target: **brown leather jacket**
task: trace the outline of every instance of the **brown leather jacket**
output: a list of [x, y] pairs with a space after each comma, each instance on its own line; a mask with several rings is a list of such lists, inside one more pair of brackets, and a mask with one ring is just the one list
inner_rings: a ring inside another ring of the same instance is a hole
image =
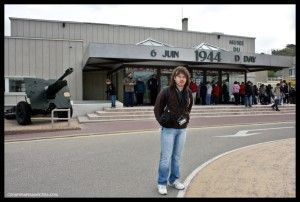
[[[173, 128], [179, 129], [186, 128], [189, 122], [190, 118], [190, 114], [193, 103], [192, 101], [193, 99], [191, 89], [187, 88], [182, 91], [186, 91], [186, 106], [179, 106], [179, 103], [177, 93], [175, 87], [168, 87], [160, 91], [160, 92], [157, 97], [154, 108], [154, 112], [156, 120], [160, 123], [160, 118], [168, 102], [168, 107], [171, 112], [172, 115], [174, 115], [174, 121], [172, 122]], [[187, 122], [184, 124], [180, 126], [176, 121], [182, 114], [186, 119], [187, 117]]]

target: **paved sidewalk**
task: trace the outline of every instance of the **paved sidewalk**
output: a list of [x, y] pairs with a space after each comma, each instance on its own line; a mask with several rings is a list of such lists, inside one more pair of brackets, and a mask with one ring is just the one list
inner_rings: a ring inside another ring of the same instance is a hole
[[260, 144], [240, 149], [219, 158], [209, 164], [198, 172], [198, 174], [193, 178], [186, 191], [185, 197], [296, 197], [296, 177], [295, 164], [296, 160], [295, 155], [295, 138], [291, 138], [272, 142]]
[[9, 135], [18, 134], [43, 132], [43, 133], [48, 132], [54, 132], [68, 130], [80, 130], [81, 128], [80, 124], [76, 118], [72, 118], [71, 120], [70, 118], [70, 124], [66, 121], [55, 121], [52, 127], [51, 120], [43, 119], [38, 119], [32, 120], [32, 124], [28, 125], [19, 125], [15, 119], [11, 120], [4, 119], [4, 127], [5, 135]]

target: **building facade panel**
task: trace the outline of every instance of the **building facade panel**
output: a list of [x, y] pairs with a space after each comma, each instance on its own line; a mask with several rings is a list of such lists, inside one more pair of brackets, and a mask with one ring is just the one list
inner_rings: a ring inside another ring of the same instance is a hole
[[98, 34], [97, 25], [93, 24], [92, 27], [92, 40], [90, 41], [95, 42], [101, 41], [98, 39]]
[[8, 43], [8, 39], [5, 39], [4, 44], [4, 75], [8, 75], [9, 69], [9, 50]]
[[42, 43], [43, 48], [42, 51], [42, 67], [43, 71], [42, 75], [43, 74], [42, 78], [49, 79], [50, 79], [50, 59], [49, 61], [50, 53], [50, 44], [48, 40], [43, 40]]
[[122, 26], [120, 26], [118, 27], [116, 33], [117, 31], [117, 38], [116, 36], [117, 40], [117, 43], [121, 44], [126, 42], [127, 41], [127, 37], [125, 33], [124, 32], [124, 27]]
[[[28, 37], [35, 37], [35, 29], [36, 23], [32, 22], [34, 21], [29, 21], [29, 33]], [[14, 23], [11, 23], [11, 27], [13, 24]], [[13, 35], [11, 34], [11, 36], [15, 36]]]
[[49, 39], [54, 38], [53, 35], [53, 23], [49, 22], [47, 22], [47, 38], [51, 38]]
[[[134, 44], [144, 40], [149, 37], [162, 42], [172, 44], [177, 47], [188, 48], [194, 45], [204, 42], [211, 44], [230, 51], [234, 48], [243, 52], [255, 53], [255, 38], [244, 37], [227, 35], [220, 33], [188, 32], [179, 30], [170, 30], [159, 28], [153, 28], [130, 26], [101, 24], [93, 23], [84, 23], [68, 22], [48, 21], [44, 22], [36, 20], [25, 19], [17, 19], [13, 18], [11, 21], [12, 36], [33, 37], [49, 38], [49, 33], [53, 33], [52, 38], [60, 38], [73, 40], [74, 39], [81, 39], [87, 44], [91, 42], [107, 43]], [[25, 22], [30, 22], [36, 25], [36, 31], [35, 36], [32, 36], [32, 31], [33, 27], [29, 26], [29, 32], [24, 31]], [[45, 28], [40, 24], [52, 24], [51, 30]], [[80, 34], [78, 28], [74, 29], [74, 27], [80, 27]], [[58, 34], [56, 30], [58, 26]], [[63, 28], [63, 23], [66, 25]], [[218, 39], [218, 34], [221, 37]], [[108, 32], [108, 35], [104, 34]], [[130, 37], [128, 39], [128, 33]]]
[[108, 43], [113, 43], [114, 41], [114, 33], [113, 26], [109, 25], [108, 28], [108, 35], [109, 39], [108, 37]]
[[19, 21], [15, 22], [17, 23], [17, 36], [24, 36], [24, 25], [23, 21]]
[[81, 24], [74, 24], [74, 39], [76, 40], [80, 40], [81, 38]]
[[43, 60], [43, 41], [41, 40], [37, 40], [36, 43], [35, 51], [36, 53], [36, 63], [35, 76], [38, 78], [43, 78], [43, 66], [42, 68], [43, 63], [42, 58]]
[[29, 65], [30, 71], [28, 72], [30, 72], [29, 76], [37, 76], [35, 75], [36, 65], [36, 40], [29, 40], [28, 38], [29, 44], [29, 51], [30, 49], [29, 56]]
[[96, 30], [97, 38], [96, 36], [97, 40], [95, 41], [103, 43], [104, 36], [103, 35], [103, 30], [101, 26], [96, 26]]
[[23, 56], [22, 48], [23, 46], [23, 40], [19, 39], [16, 39], [16, 54], [15, 61], [16, 67], [15, 65], [16, 71], [16, 75], [23, 75], [23, 62], [22, 64]]
[[29, 30], [29, 21], [24, 21], [24, 36], [29, 36], [30, 35]]
[[69, 39], [75, 39], [75, 24], [70, 24], [70, 34]]
[[[151, 37], [150, 30], [149, 29], [145, 29], [145, 39], [150, 38], [154, 38], [152, 37]], [[126, 43], [129, 44], [131, 43]], [[128, 27], [127, 29], [129, 29]]]
[[50, 38], [48, 36], [49, 34], [47, 30], [47, 26], [48, 22], [44, 23], [42, 23], [41, 26], [41, 37], [44, 38]]
[[109, 25], [103, 25], [102, 28], [103, 26], [104, 37], [103, 41], [104, 40], [103, 42], [105, 43], [109, 43], [109, 28], [108, 30]]
[[54, 42], [50, 42], [49, 47], [50, 50], [49, 51], [49, 78], [55, 78], [56, 74], [56, 68], [52, 68], [55, 67], [57, 67], [56, 52], [55, 53], [56, 49], [56, 41], [52, 41]]
[[56, 75], [59, 75], [61, 73], [60, 69], [63, 65], [63, 43], [60, 41], [56, 41], [56, 55], [57, 65], [55, 69]]
[[[17, 36], [17, 24], [16, 21], [18, 20], [10, 19], [11, 23], [11, 36]], [[30, 21], [33, 25], [35, 23], [31, 21]]]
[[83, 72], [83, 82], [85, 85], [85, 87], [83, 91], [83, 99], [86, 100], [106, 100], [106, 92], [105, 94], [106, 88], [96, 88], [96, 86], [105, 86], [105, 80], [107, 77], [107, 71], [89, 71], [87, 72]]
[[[76, 89], [76, 94], [72, 94], [72, 99], [79, 100], [81, 100], [83, 97], [83, 87], [82, 70], [83, 62], [82, 64], [83, 52], [83, 43], [81, 43], [75, 42], [77, 43], [72, 43], [72, 47], [75, 47], [75, 69], [74, 67], [75, 81], [74, 90]], [[78, 90], [79, 89], [81, 90]]]
[[27, 76], [31, 75], [30, 74], [29, 59], [30, 50], [29, 41], [30, 40], [23, 40], [22, 49], [22, 62], [23, 70], [22, 75]]
[[125, 44], [133, 44], [133, 42], [131, 42], [130, 29], [128, 27], [124, 27], [124, 31], [125, 39], [126, 39]]
[[74, 72], [66, 80], [71, 83], [70, 88], [73, 99], [78, 100], [82, 99], [82, 58], [83, 52], [82, 41], [71, 41], [39, 39], [5, 37], [5, 61], [4, 66], [5, 72], [4, 76], [9, 78], [18, 77], [22, 78], [25, 77], [34, 77], [46, 79], [58, 79], [68, 67], [74, 68]]

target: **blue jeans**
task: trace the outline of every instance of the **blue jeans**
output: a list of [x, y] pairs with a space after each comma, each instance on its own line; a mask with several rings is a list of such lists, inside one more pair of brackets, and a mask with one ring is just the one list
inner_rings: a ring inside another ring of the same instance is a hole
[[249, 106], [250, 108], [252, 105], [252, 95], [248, 96], [249, 95], [245, 95], [245, 107]]
[[210, 105], [211, 103], [211, 94], [206, 94], [206, 105]]
[[116, 107], [116, 95], [111, 95], [111, 107]]
[[181, 129], [167, 128], [162, 127], [160, 135], [161, 135], [161, 148], [159, 165], [158, 174], [158, 184], [163, 185], [167, 185], [167, 182], [173, 183], [176, 179], [179, 179], [180, 175], [180, 159], [184, 146], [186, 138], [186, 127], [185, 129]]
[[134, 92], [125, 92], [124, 97], [124, 105], [127, 106], [133, 106], [134, 102]]

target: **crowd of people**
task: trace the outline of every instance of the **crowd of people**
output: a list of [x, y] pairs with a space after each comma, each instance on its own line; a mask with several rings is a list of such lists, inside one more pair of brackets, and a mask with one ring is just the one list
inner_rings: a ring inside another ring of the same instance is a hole
[[268, 105], [273, 103], [272, 108], [279, 112], [278, 105], [287, 104], [296, 104], [296, 91], [294, 87], [292, 87], [290, 82], [287, 84], [285, 80], [281, 80], [278, 84], [277, 82], [275, 89], [274, 90], [271, 84], [266, 85], [262, 84], [258, 87], [248, 80], [245, 86], [243, 81], [241, 84], [239, 82], [235, 81], [232, 87], [232, 91], [234, 96], [235, 104], [237, 105], [241, 104], [247, 106], [245, 107], [250, 107], [259, 103], [262, 105]]
[[[133, 107], [134, 105], [138, 106], [142, 106], [145, 104], [144, 101], [144, 96], [146, 92], [146, 88], [148, 89], [149, 93], [150, 104], [153, 105], [155, 104], [156, 98], [158, 94], [159, 84], [158, 80], [156, 76], [157, 75], [152, 75], [150, 79], [148, 80], [146, 84], [144, 82], [141, 77], [140, 77], [136, 79], [133, 77], [133, 73], [129, 72], [123, 80], [124, 90], [124, 107]], [[110, 79], [106, 79], [106, 83], [107, 87], [106, 91], [105, 91], [107, 95], [107, 99], [110, 99], [112, 103], [111, 107], [114, 108], [116, 107], [116, 90], [114, 85]]]
[[[278, 109], [277, 105], [286, 104], [290, 103], [295, 105], [296, 101], [296, 91], [294, 87], [292, 87], [290, 81], [288, 84], [285, 80], [281, 80], [274, 89], [271, 84], [266, 85], [262, 83], [260, 86], [254, 85], [251, 81], [243, 82], [234, 81], [233, 85], [230, 87], [233, 99], [230, 99], [230, 96], [228, 82], [224, 81], [222, 84], [219, 82], [213, 82], [207, 81], [206, 83], [202, 82], [198, 85], [196, 83], [194, 78], [192, 78], [189, 87], [192, 93], [194, 105], [216, 105], [221, 103], [225, 104], [231, 101], [236, 105], [245, 105], [245, 107], [250, 107], [257, 104], [268, 105], [276, 102], [277, 106], [271, 107], [276, 110]], [[133, 79], [133, 73], [128, 73], [123, 81], [124, 87], [124, 107], [131, 107], [135, 105], [140, 106], [144, 105], [144, 96], [147, 87], [149, 94], [149, 100], [151, 105], [154, 105], [158, 94], [159, 82], [156, 75], [152, 75], [145, 85], [141, 78]], [[107, 90], [106, 92], [112, 101], [112, 107], [115, 107], [116, 94], [114, 85], [110, 81], [105, 83], [107, 83]], [[277, 88], [279, 88], [279, 93]]]
[[193, 96], [193, 103], [197, 105], [214, 105], [222, 103], [228, 103], [229, 101], [229, 93], [227, 84], [224, 81], [222, 85], [218, 82], [213, 82], [207, 81], [206, 83], [202, 82], [198, 85], [195, 83], [195, 79], [193, 78], [192, 78], [189, 86], [192, 92]]

